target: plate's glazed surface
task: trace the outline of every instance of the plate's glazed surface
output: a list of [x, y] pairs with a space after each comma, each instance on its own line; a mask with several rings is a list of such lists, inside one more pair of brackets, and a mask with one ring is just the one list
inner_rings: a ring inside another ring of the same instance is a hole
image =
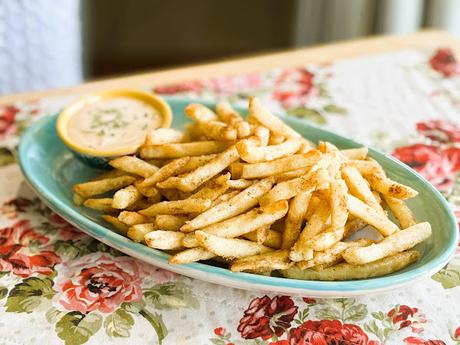
[[[86, 180], [100, 172], [85, 165], [75, 158], [59, 139], [55, 129], [56, 116], [50, 116], [39, 121], [23, 135], [19, 149], [19, 159], [21, 168], [28, 182], [42, 200], [54, 211], [89, 235], [127, 254], [152, 264], [187, 276], [237, 288], [249, 289], [324, 297], [354, 296], [390, 290], [412, 282], [417, 279], [433, 274], [444, 266], [453, 255], [458, 241], [458, 232], [456, 222], [445, 199], [435, 188], [419, 175], [391, 157], [372, 149], [369, 154], [382, 165], [389, 177], [408, 185], [419, 191], [419, 195], [408, 203], [419, 221], [430, 221], [434, 235], [416, 248], [422, 252], [422, 259], [403, 270], [384, 277], [353, 281], [333, 282], [306, 281], [241, 273], [234, 273], [224, 268], [201, 263], [182, 265], [168, 265], [169, 255], [134, 242], [110, 230], [110, 225], [101, 220], [98, 213], [83, 207], [75, 206], [72, 201], [72, 185]], [[305, 137], [313, 141], [327, 140], [341, 148], [349, 148], [361, 146], [354, 141], [309, 125], [297, 119], [288, 118], [284, 120]], [[180, 128], [188, 121], [183, 114], [183, 109], [190, 100], [168, 99], [174, 115], [172, 127]]]

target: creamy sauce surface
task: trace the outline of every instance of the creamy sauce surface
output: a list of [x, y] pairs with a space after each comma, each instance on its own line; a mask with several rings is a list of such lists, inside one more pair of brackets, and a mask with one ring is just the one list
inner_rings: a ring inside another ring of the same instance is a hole
[[162, 122], [162, 117], [158, 110], [148, 104], [141, 101], [125, 97], [119, 97], [99, 101], [89, 105], [73, 116], [68, 123], [68, 134], [71, 140], [77, 144], [89, 148], [107, 151], [129, 147], [133, 145], [139, 145], [144, 141], [146, 133], [150, 130], [161, 126]]

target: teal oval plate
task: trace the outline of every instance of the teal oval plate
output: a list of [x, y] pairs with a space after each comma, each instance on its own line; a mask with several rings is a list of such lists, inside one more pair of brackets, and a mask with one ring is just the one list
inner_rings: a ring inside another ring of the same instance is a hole
[[[22, 137], [19, 148], [19, 162], [25, 178], [41, 199], [54, 211], [81, 230], [102, 242], [126, 254], [160, 267], [186, 276], [236, 288], [319, 297], [344, 297], [383, 292], [401, 287], [423, 277], [428, 277], [442, 268], [454, 254], [458, 240], [457, 223], [444, 197], [425, 179], [402, 163], [387, 155], [370, 148], [370, 155], [382, 165], [390, 178], [410, 186], [419, 191], [419, 195], [408, 203], [419, 221], [428, 221], [432, 224], [433, 236], [416, 247], [423, 254], [420, 260], [401, 271], [382, 277], [360, 280], [335, 282], [309, 281], [264, 276], [246, 273], [234, 273], [227, 269], [206, 263], [197, 263], [182, 265], [170, 265], [168, 261], [169, 255], [165, 253], [134, 242], [112, 230], [110, 225], [101, 220], [98, 212], [82, 207], [74, 205], [72, 201], [72, 185], [86, 180], [101, 172], [82, 164], [64, 145], [57, 136], [55, 128], [56, 116], [48, 116], [37, 122]], [[322, 129], [311, 126], [295, 118], [285, 118], [285, 121], [305, 137], [313, 141], [326, 140], [342, 148], [350, 148], [363, 146], [353, 141]], [[168, 99], [174, 114], [173, 127], [180, 128], [187, 122], [182, 110], [191, 100], [181, 99]]]

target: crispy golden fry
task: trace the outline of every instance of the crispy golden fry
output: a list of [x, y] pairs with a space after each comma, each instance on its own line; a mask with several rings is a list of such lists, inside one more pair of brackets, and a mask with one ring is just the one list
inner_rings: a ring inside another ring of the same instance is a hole
[[225, 202], [229, 200], [241, 192], [240, 190], [233, 190], [221, 195], [214, 200], [213, 200], [211, 208], [223, 202]]
[[381, 167], [375, 161], [365, 160], [350, 160], [343, 163], [344, 168], [345, 167], [353, 167], [358, 170], [361, 175], [364, 176], [372, 174], [377, 172], [381, 170]]
[[346, 182], [351, 194], [359, 199], [375, 210], [381, 213], [384, 212], [379, 202], [377, 201], [369, 187], [366, 181], [355, 167], [342, 167], [342, 176]]
[[411, 188], [394, 181], [379, 174], [374, 174], [370, 175], [365, 176], [369, 182], [372, 189], [384, 195], [388, 195], [396, 198], [405, 200], [417, 196], [418, 192]]
[[344, 238], [346, 238], [352, 235], [362, 229], [368, 225], [363, 220], [358, 218], [353, 218], [355, 219], [349, 220], [346, 222], [344, 229]]
[[146, 178], [154, 174], [158, 169], [157, 167], [142, 160], [134, 156], [123, 156], [110, 161], [109, 164], [113, 167], [122, 171], [132, 174], [138, 175]]
[[188, 198], [192, 199], [207, 199], [213, 201], [219, 197], [226, 192], [229, 187], [230, 172], [226, 174], [217, 176], [205, 183], [205, 185], [197, 192], [193, 194]]
[[286, 138], [280, 134], [271, 132], [269, 137], [268, 144], [269, 145], [276, 145], [280, 144], [285, 141]]
[[191, 232], [193, 233], [186, 233], [182, 240], [182, 245], [187, 248], [193, 248], [201, 246], [195, 236], [195, 232]]
[[285, 223], [285, 228], [283, 232], [283, 236], [282, 249], [290, 249], [294, 244], [297, 240], [299, 236], [306, 211], [307, 211], [311, 196], [311, 192], [304, 192], [298, 194], [290, 201], [289, 208]]
[[287, 201], [280, 201], [270, 205], [265, 209], [263, 210], [255, 208], [245, 213], [212, 225], [202, 228], [202, 231], [221, 237], [230, 238], [238, 237], [262, 227], [269, 226], [286, 215], [288, 209], [288, 205]]
[[191, 193], [181, 191], [177, 189], [171, 188], [169, 189], [161, 189], [160, 188], [159, 193], [164, 196], [167, 200], [172, 201], [180, 200], [189, 198], [191, 195]]
[[208, 251], [202, 248], [192, 248], [184, 250], [176, 254], [169, 259], [169, 264], [184, 264], [191, 263], [203, 260], [208, 260], [214, 258], [215, 254]]
[[305, 154], [296, 154], [283, 158], [267, 162], [250, 164], [238, 163], [232, 168], [238, 171], [235, 172], [240, 172], [239, 177], [245, 179], [250, 179], [267, 177], [298, 169], [305, 169], [314, 165], [319, 160], [321, 153], [316, 150], [311, 150]]
[[131, 239], [136, 242], [144, 242], [144, 239], [145, 235], [155, 230], [155, 228], [154, 224], [150, 223], [145, 223], [147, 224], [139, 224], [133, 225], [129, 227], [127, 233], [127, 237]]
[[310, 192], [314, 190], [317, 186], [323, 183], [327, 182], [329, 176], [326, 170], [320, 169], [318, 170], [312, 171], [307, 174], [297, 178], [279, 183], [268, 192], [264, 197], [260, 199], [260, 204], [263, 206], [273, 203], [279, 200], [285, 200], [289, 199], [302, 192]]
[[155, 224], [158, 229], [170, 231], [178, 231], [182, 225], [184, 225], [188, 218], [183, 216], [175, 215], [157, 215], [155, 218]]
[[301, 144], [297, 153], [299, 154], [303, 154], [307, 153], [311, 150], [316, 149], [315, 145], [310, 141], [304, 138], [302, 138]]
[[151, 176], [147, 178], [138, 185], [142, 189], [153, 186], [159, 182], [163, 181], [172, 176], [178, 173], [183, 166], [190, 160], [190, 157], [183, 157], [181, 158], [175, 159], [170, 162], [162, 167], [155, 173]]
[[202, 141], [204, 137], [204, 134], [199, 127], [199, 124], [195, 122], [191, 123], [188, 123], [185, 125], [184, 134], [187, 139], [187, 141]]
[[308, 208], [306, 213], [305, 214], [304, 218], [305, 220], [309, 220], [318, 207], [319, 203], [325, 203], [327, 204], [329, 196], [327, 195], [322, 195], [323, 193], [320, 194], [319, 191], [312, 192], [312, 196], [309, 202]]
[[362, 160], [366, 159], [368, 152], [368, 148], [366, 147], [362, 147], [360, 148], [350, 149], [340, 150], [340, 153], [349, 159], [354, 160]]
[[[267, 146], [269, 141], [270, 131], [265, 127], [258, 125], [254, 128], [254, 136], [249, 142], [256, 146]], [[254, 142], [252, 139], [255, 139]]]
[[378, 243], [366, 247], [358, 248], [351, 248], [346, 250], [343, 254], [344, 259], [349, 263], [357, 265], [371, 262], [403, 251], [411, 248], [431, 236], [431, 225], [427, 222], [420, 223], [399, 231], [389, 236]]
[[149, 217], [144, 216], [136, 212], [130, 211], [122, 211], [118, 216], [118, 220], [125, 224], [129, 226], [137, 225], [138, 224], [153, 223], [153, 219]]
[[387, 195], [383, 195], [383, 198], [393, 214], [400, 223], [402, 229], [410, 227], [416, 224], [416, 220], [412, 212], [403, 200], [398, 199]]
[[285, 181], [291, 180], [298, 177], [302, 176], [308, 173], [309, 169], [308, 168], [306, 169], [299, 169], [293, 170], [286, 172], [274, 175], [276, 182], [279, 183]]
[[298, 133], [286, 124], [279, 118], [275, 116], [262, 106], [259, 100], [252, 96], [249, 100], [249, 116], [255, 119], [264, 126], [271, 130], [273, 132], [283, 136], [287, 138], [301, 138], [300, 134]]
[[228, 102], [219, 102], [216, 107], [216, 113], [220, 120], [228, 124], [236, 129], [238, 138], [244, 138], [250, 135], [251, 131], [249, 123], [245, 122], [238, 112], [235, 111]]
[[127, 211], [138, 211], [145, 208], [149, 207], [151, 204], [151, 202], [147, 199], [144, 198], [137, 201], [133, 204], [126, 208]]
[[115, 217], [111, 215], [104, 215], [103, 214], [102, 219], [111, 224], [115, 227], [116, 232], [125, 236], [128, 230], [128, 226], [125, 224], [121, 222]]
[[162, 214], [182, 214], [199, 212], [203, 212], [211, 206], [211, 201], [202, 199], [184, 199], [186, 200], [165, 201], [154, 204], [147, 208], [139, 211], [140, 214], [147, 216], [154, 216]]
[[84, 198], [80, 195], [78, 193], [74, 193], [73, 196], [73, 201], [75, 205], [79, 206], [83, 204], [85, 200], [85, 198]]
[[317, 149], [323, 153], [329, 153], [338, 152], [339, 150], [336, 146], [331, 143], [323, 141], [319, 141]]
[[147, 134], [144, 146], [159, 145], [175, 143], [182, 143], [187, 139], [185, 134], [181, 131], [176, 129], [170, 128], [158, 128], [150, 130]]
[[84, 206], [105, 213], [113, 213], [117, 211], [116, 209], [112, 207], [113, 198], [91, 198], [86, 200], [83, 203]]
[[267, 178], [256, 183], [244, 190], [229, 200], [220, 203], [199, 215], [195, 218], [185, 224], [181, 229], [181, 231], [188, 232], [199, 229], [211, 224], [216, 223], [240, 214], [257, 205], [259, 198], [269, 190], [273, 184], [273, 178]]
[[118, 169], [114, 169], [109, 171], [105, 171], [102, 173], [97, 175], [90, 179], [90, 181], [104, 180], [105, 179], [123, 176], [129, 175], [130, 174], [126, 172]]
[[309, 248], [313, 249], [315, 251], [323, 251], [329, 248], [333, 245], [338, 242], [343, 238], [344, 230], [343, 228], [338, 228], [334, 229], [331, 227], [316, 235], [312, 238], [306, 241], [305, 240], [305, 245]]
[[256, 232], [256, 242], [259, 244], [264, 244], [267, 239], [268, 235], [269, 226], [263, 226], [265, 227], [261, 227], [255, 230]]
[[234, 162], [229, 166], [229, 170], [231, 174], [231, 176], [235, 179], [240, 179], [242, 174], [244, 163], [238, 162]]
[[331, 209], [331, 227], [333, 230], [342, 228], [345, 226], [348, 216], [346, 197], [348, 192], [347, 187], [345, 183], [342, 179], [336, 179], [331, 181], [330, 186], [329, 202]]
[[263, 270], [286, 269], [291, 267], [293, 263], [289, 259], [289, 250], [279, 250], [276, 251], [240, 258], [232, 262], [230, 267], [231, 271], [237, 272], [253, 270]]
[[223, 122], [219, 121], [209, 121], [207, 122], [199, 122], [199, 126], [202, 131], [208, 138], [216, 140], [228, 141], [232, 141], [236, 140], [237, 136], [237, 130]]
[[181, 167], [177, 173], [178, 175], [183, 174], [189, 173], [189, 172], [193, 171], [216, 157], [216, 154], [208, 154], [210, 155], [194, 156], [188, 158], [190, 158], [186, 164], [182, 167]]
[[383, 214], [375, 210], [357, 198], [351, 195], [347, 195], [347, 207], [350, 213], [354, 216], [363, 220], [372, 226], [377, 230], [384, 236], [388, 236], [400, 230], [397, 225], [392, 222]]
[[194, 171], [180, 177], [172, 177], [158, 184], [158, 187], [163, 188], [176, 188], [186, 192], [192, 191], [222, 171], [239, 158], [238, 152], [234, 145], [226, 150], [207, 163], [199, 167]]
[[[281, 247], [282, 239], [282, 235], [280, 232], [270, 229], [268, 229], [267, 235], [265, 240], [262, 244], [268, 247], [275, 249], [280, 249]], [[245, 234], [241, 237], [243, 237], [254, 242], [257, 242], [257, 230]]]
[[348, 263], [343, 263], [326, 268], [320, 271], [316, 271], [311, 269], [305, 269], [303, 270], [295, 266], [281, 271], [284, 277], [294, 279], [310, 280], [337, 281], [371, 278], [386, 275], [398, 271], [418, 260], [420, 256], [419, 252], [414, 250], [411, 250], [396, 254], [368, 264], [362, 265], [352, 265]]
[[204, 105], [193, 103], [195, 104], [189, 104], [184, 110], [185, 114], [195, 121], [198, 122], [203, 122], [214, 121], [218, 120], [218, 118], [216, 114], [211, 110], [205, 106]]
[[234, 189], [245, 189], [252, 185], [254, 182], [254, 181], [242, 179], [239, 179], [235, 180], [229, 180], [228, 183], [229, 188]]
[[195, 236], [200, 244], [202, 246], [208, 251], [213, 253], [216, 255], [229, 259], [234, 259], [268, 252], [273, 250], [270, 248], [247, 240], [230, 238], [223, 238], [209, 234], [203, 231], [196, 231]]
[[278, 145], [264, 146], [256, 146], [253, 141], [247, 139], [239, 141], [236, 145], [239, 154], [244, 161], [251, 163], [256, 163], [261, 162], [270, 161], [293, 154], [297, 152], [299, 148], [301, 143], [300, 139], [289, 139], [282, 143]]
[[145, 187], [142, 186], [142, 180], [138, 180], [134, 182], [134, 185], [140, 193], [146, 197], [156, 199], [160, 198], [161, 200], [161, 195], [159, 190], [157, 188], [149, 186]]
[[109, 191], [118, 189], [122, 188], [131, 184], [135, 181], [135, 178], [131, 176], [121, 176], [119, 177], [111, 178], [94, 181], [83, 183], [77, 184], [73, 186], [74, 191], [83, 197], [88, 198], [97, 195], [103, 194]]
[[142, 198], [142, 195], [134, 185], [131, 185], [121, 189], [114, 193], [112, 203], [112, 207], [116, 209], [125, 209], [130, 206], [134, 204], [134, 203]]
[[197, 142], [170, 144], [166, 144], [158, 146], [144, 146], [140, 148], [140, 156], [145, 159], [158, 158], [178, 158], [190, 156], [198, 156], [219, 153], [226, 150], [231, 144], [231, 142], [223, 141], [199, 141]]
[[158, 249], [167, 250], [177, 250], [183, 248], [182, 244], [182, 240], [184, 236], [184, 234], [180, 232], [170, 231], [157, 230], [147, 233], [144, 238], [146, 243], [149, 247]]

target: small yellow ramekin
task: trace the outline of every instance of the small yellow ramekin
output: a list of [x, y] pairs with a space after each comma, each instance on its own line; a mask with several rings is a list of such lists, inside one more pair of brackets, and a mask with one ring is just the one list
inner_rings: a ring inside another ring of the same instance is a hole
[[129, 98], [141, 101], [150, 105], [157, 110], [163, 119], [161, 127], [165, 128], [170, 127], [172, 120], [172, 111], [168, 103], [158, 96], [140, 90], [122, 89], [105, 91], [88, 95], [81, 98], [67, 106], [58, 116], [56, 126], [57, 134], [66, 146], [83, 162], [94, 167], [101, 168], [107, 167], [107, 162], [112, 159], [117, 157], [136, 153], [140, 145], [134, 145], [120, 149], [114, 150], [100, 150], [86, 147], [79, 145], [70, 139], [68, 132], [68, 122], [73, 116], [89, 105], [106, 99], [122, 97]]

